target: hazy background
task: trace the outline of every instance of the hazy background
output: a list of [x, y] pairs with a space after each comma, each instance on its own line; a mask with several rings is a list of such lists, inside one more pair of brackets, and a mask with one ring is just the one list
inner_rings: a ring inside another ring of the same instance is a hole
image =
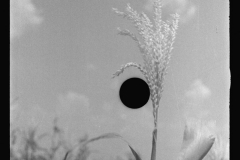
[[[11, 0], [10, 26], [11, 46], [11, 91], [10, 102], [12, 102], [10, 120], [12, 128], [19, 126], [24, 127], [39, 125], [39, 132], [50, 132], [55, 117], [59, 118], [59, 126], [63, 128], [67, 139], [73, 143], [77, 139], [87, 134], [92, 137], [109, 132], [117, 132], [127, 139], [137, 151], [141, 153], [143, 159], [150, 159], [151, 143], [151, 133], [153, 128], [152, 105], [150, 101], [141, 109], [134, 111], [126, 109], [119, 100], [118, 91], [121, 83], [126, 79], [132, 76], [143, 77], [137, 69], [128, 69], [119, 77], [111, 79], [112, 74], [123, 64], [131, 61], [142, 63], [141, 55], [134, 41], [127, 37], [117, 35], [117, 27], [126, 28], [137, 34], [131, 22], [115, 15], [111, 10], [114, 6], [123, 12], [128, 2], [138, 12], [144, 11], [147, 15], [152, 16], [152, 0], [37, 0]], [[163, 7], [164, 20], [169, 19], [169, 14], [177, 12], [180, 14], [180, 21], [169, 69], [165, 81], [165, 88], [160, 104], [159, 115], [158, 160], [175, 160], [178, 154], [181, 146], [185, 118], [192, 118], [202, 119], [209, 122], [210, 126], [226, 141], [228, 137], [228, 116], [230, 75], [228, 67], [229, 63], [228, 4], [226, 0], [164, 0]], [[120, 140], [109, 140], [95, 143], [92, 147], [101, 150], [100, 158], [107, 159], [111, 158], [106, 154], [110, 151], [113, 156], [122, 155], [130, 149]]]

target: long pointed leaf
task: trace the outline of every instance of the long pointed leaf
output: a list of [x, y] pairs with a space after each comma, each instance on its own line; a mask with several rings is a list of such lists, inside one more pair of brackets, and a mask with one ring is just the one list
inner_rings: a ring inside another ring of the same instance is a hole
[[191, 148], [187, 149], [182, 156], [183, 157], [179, 160], [202, 160], [207, 154], [210, 150], [214, 143], [215, 139], [216, 138], [210, 138], [203, 140], [203, 142], [201, 144], [193, 145], [192, 144]]
[[205, 157], [212, 147], [215, 141], [215, 139], [214, 137], [207, 126], [203, 122], [194, 120], [188, 120], [186, 125], [185, 127], [183, 140], [182, 149], [181, 153], [178, 159], [179, 160], [201, 160]]
[[127, 143], [132, 153], [136, 159], [137, 160], [142, 160], [135, 150], [133, 149], [129, 143], [129, 142], [126, 141], [121, 135], [114, 133], [108, 133], [101, 135], [97, 137], [91, 139], [85, 142], [84, 145], [88, 144], [89, 143], [103, 139], [118, 138], [122, 139], [123, 141]]
[[86, 144], [99, 140], [103, 139], [118, 138], [122, 138], [119, 134], [113, 133], [108, 133], [104, 134], [100, 136], [87, 140], [84, 144]]
[[130, 145], [128, 145], [132, 152], [136, 160], [142, 160], [138, 154], [136, 152]]

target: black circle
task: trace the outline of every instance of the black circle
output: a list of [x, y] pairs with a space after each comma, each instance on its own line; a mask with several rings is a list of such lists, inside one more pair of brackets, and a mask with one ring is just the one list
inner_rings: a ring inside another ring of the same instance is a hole
[[135, 77], [131, 78], [130, 78], [123, 82], [120, 88], [119, 93], [120, 99], [123, 104], [127, 107], [131, 109], [138, 109], [144, 106], [148, 101], [150, 96], [150, 92], [148, 84], [143, 80], [139, 78]]

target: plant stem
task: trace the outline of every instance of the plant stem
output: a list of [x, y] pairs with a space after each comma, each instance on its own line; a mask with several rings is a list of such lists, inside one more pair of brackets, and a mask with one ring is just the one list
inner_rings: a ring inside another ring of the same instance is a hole
[[157, 123], [158, 111], [158, 107], [155, 108], [157, 109], [153, 111], [154, 119], [154, 129], [152, 133], [153, 138], [152, 139], [152, 147], [151, 160], [156, 160], [156, 156], [157, 142]]
[[152, 143], [152, 147], [151, 160], [156, 160], [156, 151], [157, 143], [156, 145], [157, 139], [157, 130], [155, 127], [152, 134], [153, 136]]

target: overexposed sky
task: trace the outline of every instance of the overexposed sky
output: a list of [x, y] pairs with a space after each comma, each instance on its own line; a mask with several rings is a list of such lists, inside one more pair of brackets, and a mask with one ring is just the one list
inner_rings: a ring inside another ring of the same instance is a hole
[[[55, 117], [59, 117], [59, 124], [66, 132], [66, 137], [72, 142], [87, 133], [91, 137], [110, 132], [117, 132], [127, 139], [141, 155], [145, 159], [150, 159], [151, 143], [153, 123], [151, 100], [142, 108], [135, 111], [126, 109], [119, 100], [118, 91], [121, 84], [124, 80], [133, 76], [143, 77], [139, 71], [133, 68], [127, 70], [117, 78], [111, 79], [112, 75], [121, 65], [132, 61], [142, 63], [141, 55], [134, 41], [127, 37], [117, 35], [117, 27], [125, 28], [137, 33], [131, 22], [116, 15], [111, 11], [113, 7], [123, 11], [128, 3], [139, 12], [145, 11], [147, 15], [152, 16], [152, 0], [63, 0], [46, 1], [28, 0], [11, 0], [10, 27], [11, 49], [11, 98], [14, 102], [11, 106], [11, 121], [13, 127], [19, 126], [24, 127], [35, 125], [39, 125], [40, 132], [48, 132], [51, 128]], [[159, 114], [158, 159], [175, 160], [178, 154], [181, 146], [185, 118], [194, 118], [207, 120], [210, 124], [214, 124], [215, 131], [222, 135], [226, 140], [228, 135], [229, 73], [228, 66], [229, 56], [228, 33], [228, 2], [221, 0], [163, 0], [163, 20], [169, 19], [169, 15], [176, 12], [180, 14], [180, 21], [169, 69], [165, 81], [164, 93], [160, 103]], [[128, 150], [126, 145], [118, 140], [110, 140], [110, 142], [97, 142], [95, 147], [106, 153], [110, 151], [113, 156], [122, 155]], [[103, 158], [110, 158], [104, 154]], [[105, 149], [100, 149], [103, 144]]]

